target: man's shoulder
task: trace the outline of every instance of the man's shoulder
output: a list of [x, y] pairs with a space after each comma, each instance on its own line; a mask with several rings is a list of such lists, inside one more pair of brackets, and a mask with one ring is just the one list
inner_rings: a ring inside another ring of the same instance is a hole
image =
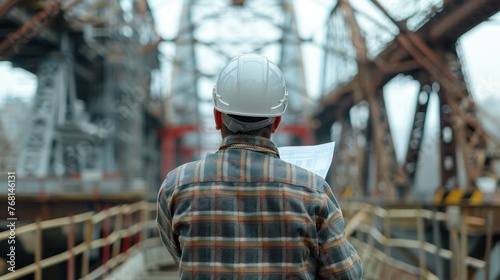
[[315, 192], [324, 193], [330, 187], [324, 178], [315, 173], [311, 171], [294, 164], [286, 161], [280, 160], [282, 163], [287, 174], [283, 178], [285, 182], [291, 185], [304, 188], [311, 192]]
[[196, 173], [196, 169], [199, 169], [199, 166], [203, 164], [205, 160], [201, 160], [193, 161], [181, 165], [175, 168], [168, 173], [163, 183], [166, 188], [170, 188], [173, 186], [177, 186], [189, 183], [191, 181], [195, 180]]

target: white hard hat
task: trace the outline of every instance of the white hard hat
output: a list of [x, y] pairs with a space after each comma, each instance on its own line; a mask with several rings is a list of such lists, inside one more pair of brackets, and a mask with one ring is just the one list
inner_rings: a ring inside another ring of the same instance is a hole
[[261, 117], [274, 117], [282, 115], [286, 110], [288, 102], [288, 95], [286, 88], [284, 76], [278, 66], [263, 56], [255, 54], [243, 54], [233, 59], [222, 69], [217, 78], [216, 83], [213, 89], [213, 95], [214, 105], [217, 110], [223, 113], [242, 116]]

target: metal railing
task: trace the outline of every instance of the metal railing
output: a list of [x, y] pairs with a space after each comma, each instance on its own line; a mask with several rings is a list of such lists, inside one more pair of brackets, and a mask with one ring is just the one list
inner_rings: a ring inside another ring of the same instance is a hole
[[[491, 214], [486, 219], [482, 218], [464, 215], [459, 206], [448, 207], [446, 213], [435, 210], [400, 208], [387, 209], [366, 203], [352, 202], [342, 202], [341, 206], [347, 222], [345, 230], [346, 235], [359, 252], [362, 258], [365, 274], [365, 279], [402, 279], [406, 276], [410, 279], [443, 279], [445, 273], [451, 275], [453, 279], [471, 279], [469, 268], [476, 270], [484, 270], [484, 275], [488, 275], [489, 266], [488, 257], [490, 250], [486, 247], [484, 260], [468, 256], [468, 239], [472, 234], [473, 230], [482, 229], [486, 236], [486, 240], [491, 239], [492, 231]], [[415, 253], [416, 263], [404, 261], [395, 254], [398, 249], [401, 249]], [[449, 246], [442, 246], [443, 233], [439, 231], [444, 223], [447, 227]], [[433, 273], [429, 267], [431, 263], [435, 268]], [[400, 232], [412, 232], [405, 236]], [[443, 265], [444, 261], [450, 262], [448, 266]], [[432, 243], [427, 240], [431, 239]]]
[[[486, 219], [462, 214], [459, 206], [454, 206], [443, 212], [418, 208], [384, 208], [366, 203], [356, 202], [340, 202], [346, 221], [345, 234], [360, 253], [365, 271], [364, 279], [402, 279], [407, 276], [411, 279], [443, 279], [444, 273], [449, 273], [453, 279], [469, 279], [469, 268], [484, 270], [487, 278], [489, 265], [487, 254], [491, 253], [486, 247], [484, 260], [473, 257], [468, 255], [468, 237], [481, 228], [486, 234], [486, 240], [491, 239], [492, 231], [491, 214]], [[97, 213], [89, 212], [72, 216], [43, 221], [38, 220], [34, 223], [19, 227], [15, 231], [16, 236], [31, 233], [34, 237], [34, 262], [15, 271], [0, 276], [0, 280], [17, 279], [26, 275], [34, 275], [34, 279], [39, 280], [43, 279], [43, 270], [47, 268], [65, 263], [67, 270], [67, 279], [101, 279], [111, 274], [132, 255], [139, 251], [156, 232], [155, 216], [156, 212], [156, 203], [138, 202], [136, 203], [117, 206], [103, 210]], [[49, 257], [42, 258], [45, 245], [42, 241], [44, 231], [56, 228], [63, 229], [67, 234], [67, 250]], [[440, 238], [442, 234], [436, 230], [442, 222], [447, 225], [450, 243], [449, 248], [441, 245]], [[406, 262], [394, 255], [401, 249], [410, 250], [415, 253], [416, 263]], [[91, 265], [90, 256], [93, 250], [100, 250], [99, 263]], [[9, 230], [0, 233], [0, 241], [6, 241], [11, 234]], [[397, 236], [397, 233], [406, 230], [412, 233], [414, 238]], [[428, 268], [431, 262], [436, 265], [435, 272]], [[447, 261], [451, 264], [445, 267], [442, 261]], [[428, 242], [430, 232], [433, 240]], [[76, 264], [82, 271], [76, 271]], [[79, 238], [80, 231], [84, 235]]]
[[[26, 275], [34, 275], [34, 279], [41, 280], [43, 269], [48, 268], [66, 262], [67, 270], [67, 279], [72, 280], [77, 278], [75, 267], [77, 256], [81, 256], [81, 279], [95, 279], [107, 275], [113, 269], [126, 260], [128, 256], [139, 250], [143, 242], [148, 238], [151, 231], [156, 232], [156, 226], [154, 217], [156, 213], [156, 203], [138, 202], [133, 204], [121, 205], [106, 209], [97, 213], [89, 212], [67, 217], [43, 221], [38, 220], [34, 223], [16, 228], [15, 235], [17, 237], [23, 234], [34, 234], [34, 263], [0, 276], [0, 280], [17, 279]], [[59, 228], [67, 233], [67, 250], [46, 258], [42, 258], [44, 247], [42, 239], [45, 230]], [[91, 271], [90, 256], [92, 250], [101, 250], [100, 266]], [[0, 233], [0, 242], [8, 239], [12, 232], [8, 230]], [[83, 229], [83, 238], [77, 241], [78, 229]]]

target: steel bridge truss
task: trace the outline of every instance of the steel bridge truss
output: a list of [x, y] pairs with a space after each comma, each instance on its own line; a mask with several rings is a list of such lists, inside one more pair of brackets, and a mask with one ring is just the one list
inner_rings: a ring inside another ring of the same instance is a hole
[[[316, 128], [316, 137], [321, 142], [331, 140], [332, 131], [338, 142], [331, 176], [334, 189], [348, 197], [372, 197], [387, 199], [412, 199], [416, 176], [423, 152], [422, 146], [430, 96], [435, 95], [439, 98], [439, 155], [440, 161], [439, 184], [436, 188], [436, 202], [440, 203], [452, 192], [457, 192], [452, 202], [457, 203], [464, 199], [477, 203], [483, 202], [481, 194], [477, 189], [476, 178], [494, 174], [492, 163], [497, 156], [500, 143], [483, 129], [477, 118], [477, 107], [469, 93], [455, 44], [460, 36], [500, 10], [500, 1], [406, 1], [402, 4], [389, 4], [381, 0], [367, 1], [373, 11], [371, 15], [356, 7], [354, 1], [339, 0], [330, 13], [327, 26], [322, 88], [324, 92], [312, 121]], [[405, 75], [418, 82], [420, 86], [405, 159], [400, 164], [397, 160], [384, 98], [384, 86], [397, 75]], [[461, 175], [465, 174], [465, 182], [460, 182]], [[373, 29], [365, 29], [368, 24]]]

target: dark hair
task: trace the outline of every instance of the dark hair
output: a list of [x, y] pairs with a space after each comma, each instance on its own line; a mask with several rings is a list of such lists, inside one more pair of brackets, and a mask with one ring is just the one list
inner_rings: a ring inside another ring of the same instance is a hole
[[[260, 129], [259, 129], [243, 132], [240, 131], [235, 133], [230, 130], [224, 125], [223, 126], [224, 132], [228, 135], [245, 135], [260, 136], [268, 138], [270, 138], [272, 133], [272, 128], [273, 124], [271, 124], [267, 126]], [[229, 116], [234, 118], [240, 121], [248, 122], [250, 122], [248, 123], [261, 121], [267, 119], [267, 117], [258, 117], [240, 116], [236, 115], [228, 114]]]

